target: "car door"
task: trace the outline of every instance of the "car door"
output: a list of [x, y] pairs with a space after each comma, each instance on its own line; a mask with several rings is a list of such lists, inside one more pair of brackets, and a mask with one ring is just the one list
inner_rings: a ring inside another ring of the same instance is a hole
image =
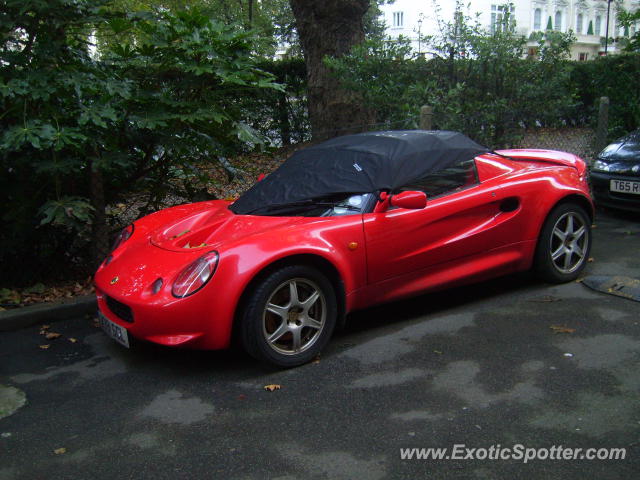
[[408, 275], [415, 277], [417, 272], [426, 271], [433, 266], [476, 254], [492, 248], [499, 241], [495, 237], [494, 220], [504, 209], [500, 188], [495, 182], [479, 183], [474, 161], [467, 161], [449, 169], [428, 176], [410, 185], [403, 186], [399, 191], [420, 190], [427, 194], [427, 206], [422, 210], [392, 209], [385, 212], [365, 214], [363, 225], [367, 248], [367, 264], [368, 284], [373, 284]]

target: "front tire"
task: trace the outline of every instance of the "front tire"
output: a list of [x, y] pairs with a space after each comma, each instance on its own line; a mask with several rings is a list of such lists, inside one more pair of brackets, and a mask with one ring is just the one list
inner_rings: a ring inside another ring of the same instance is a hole
[[585, 267], [588, 260], [591, 246], [591, 220], [583, 208], [573, 203], [566, 203], [558, 206], [550, 213], [545, 222], [538, 240], [535, 261], [535, 268], [539, 277], [544, 280], [551, 283], [563, 283], [576, 280]]
[[240, 320], [241, 341], [245, 350], [256, 359], [281, 367], [292, 367], [304, 364], [316, 357], [328, 341], [335, 327], [337, 316], [337, 304], [335, 291], [330, 281], [320, 272], [314, 268], [304, 265], [295, 265], [282, 268], [271, 273], [259, 283], [249, 295], [247, 303]]

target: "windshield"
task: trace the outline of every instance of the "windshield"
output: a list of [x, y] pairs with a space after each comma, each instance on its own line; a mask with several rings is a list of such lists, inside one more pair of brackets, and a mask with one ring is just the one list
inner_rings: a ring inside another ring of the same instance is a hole
[[258, 208], [246, 214], [252, 215], [275, 216], [293, 216], [316, 217], [325, 217], [351, 215], [365, 213], [372, 207], [376, 197], [370, 193], [361, 194], [341, 195], [335, 196], [276, 205], [268, 205]]

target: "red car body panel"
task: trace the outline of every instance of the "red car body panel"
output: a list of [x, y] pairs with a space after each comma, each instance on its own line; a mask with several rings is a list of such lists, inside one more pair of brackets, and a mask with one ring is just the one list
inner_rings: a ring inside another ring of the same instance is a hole
[[[210, 349], [226, 348], [229, 344], [233, 325], [243, 294], [258, 275], [271, 266], [294, 256], [313, 256], [332, 266], [342, 283], [345, 312], [434, 290], [482, 280], [530, 268], [542, 224], [553, 207], [565, 198], [574, 197], [592, 210], [583, 161], [571, 154], [539, 150], [506, 150], [499, 153], [512, 159], [488, 153], [476, 158], [479, 181], [449, 195], [427, 200], [427, 208], [413, 210], [376, 208], [375, 213], [328, 217], [290, 217], [235, 215], [227, 207], [230, 202], [214, 201], [178, 206], [160, 211], [136, 221], [132, 236], [112, 252], [110, 260], [101, 265], [95, 276], [99, 309], [110, 320], [127, 329], [132, 336], [165, 345]], [[184, 268], [202, 255], [213, 250], [219, 253], [218, 269], [201, 290], [185, 298], [172, 296], [172, 283]], [[110, 309], [106, 296], [131, 308], [134, 322], [126, 322]], [[151, 285], [159, 278], [164, 282], [155, 294]]]

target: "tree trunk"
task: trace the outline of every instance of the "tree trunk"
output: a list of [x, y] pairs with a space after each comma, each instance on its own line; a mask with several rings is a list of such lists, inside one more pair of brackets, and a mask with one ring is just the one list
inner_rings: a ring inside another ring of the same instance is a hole
[[92, 228], [93, 259], [96, 267], [102, 261], [109, 251], [109, 234], [106, 221], [104, 187], [102, 171], [91, 161], [89, 167], [90, 181], [90, 200], [94, 210], [94, 216]]
[[365, 107], [360, 96], [353, 92], [341, 88], [339, 80], [332, 75], [330, 69], [322, 62], [325, 56], [338, 57], [348, 53], [352, 47], [364, 40], [363, 16], [369, 7], [370, 0], [326, 0], [320, 1], [298, 0], [289, 0], [296, 20], [296, 25], [305, 57], [308, 84], [307, 88], [310, 120], [314, 140], [323, 140], [340, 135], [365, 131], [374, 118], [371, 110]]

